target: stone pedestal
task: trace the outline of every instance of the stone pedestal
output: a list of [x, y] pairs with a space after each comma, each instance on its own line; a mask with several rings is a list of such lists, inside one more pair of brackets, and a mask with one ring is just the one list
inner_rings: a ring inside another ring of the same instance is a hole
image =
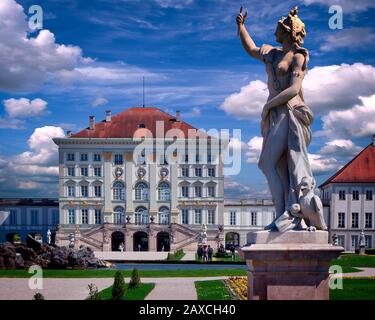
[[246, 260], [248, 271], [248, 300], [329, 300], [329, 269], [331, 260], [337, 258], [344, 248], [328, 244], [328, 232], [324, 231], [309, 232], [307, 231], [288, 231], [283, 233], [271, 231], [261, 231], [248, 234], [248, 241], [249, 245], [241, 248], [241, 254]]

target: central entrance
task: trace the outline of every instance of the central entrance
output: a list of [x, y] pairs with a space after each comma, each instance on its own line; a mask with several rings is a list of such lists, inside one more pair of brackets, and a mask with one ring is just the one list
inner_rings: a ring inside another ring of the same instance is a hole
[[148, 251], [149, 249], [149, 241], [147, 232], [139, 231], [133, 234], [133, 251]]
[[162, 251], [167, 252], [171, 251], [170, 250], [170, 237], [168, 232], [159, 232], [157, 235], [157, 251], [162, 252]]

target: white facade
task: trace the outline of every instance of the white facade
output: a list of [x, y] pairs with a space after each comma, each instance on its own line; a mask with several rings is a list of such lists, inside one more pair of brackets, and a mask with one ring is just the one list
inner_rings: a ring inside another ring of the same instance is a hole
[[374, 248], [375, 244], [375, 227], [374, 223], [375, 203], [375, 185], [362, 183], [330, 183], [322, 188], [322, 200], [325, 205], [324, 209], [328, 219], [328, 225], [330, 233], [330, 239], [334, 234], [338, 235], [338, 243], [346, 249], [344, 250], [353, 252], [358, 249], [361, 230], [363, 230], [365, 235], [366, 243], [366, 248]]
[[250, 200], [226, 199], [224, 206], [224, 216], [223, 218], [224, 222], [225, 240], [227, 249], [230, 245], [243, 246], [247, 244], [247, 235], [248, 233], [264, 229], [268, 225], [275, 219], [275, 209], [271, 200]]

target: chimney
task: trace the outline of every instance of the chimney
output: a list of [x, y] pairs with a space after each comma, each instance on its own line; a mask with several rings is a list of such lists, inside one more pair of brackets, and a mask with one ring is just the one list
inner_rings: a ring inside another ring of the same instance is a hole
[[106, 122], [111, 122], [112, 114], [111, 110], [107, 110], [106, 113]]
[[71, 137], [72, 133], [72, 131], [71, 130], [67, 130], [66, 135], [67, 137]]
[[180, 121], [180, 117], [181, 113], [178, 109], [176, 112], [176, 120], [177, 122]]
[[89, 116], [89, 128], [90, 130], [94, 130], [95, 126], [95, 117], [93, 116]]

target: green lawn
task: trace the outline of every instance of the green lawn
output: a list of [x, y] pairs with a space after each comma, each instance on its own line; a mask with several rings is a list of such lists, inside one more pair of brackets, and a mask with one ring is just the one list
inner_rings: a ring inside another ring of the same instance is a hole
[[223, 280], [214, 280], [210, 281], [196, 281], [195, 283], [196, 291], [197, 289], [198, 300], [231, 300], [231, 297], [225, 285]]
[[339, 259], [333, 260], [332, 259], [331, 265], [338, 265], [342, 267], [344, 272], [345, 273], [352, 272], [356, 272], [361, 271], [355, 268], [358, 267], [364, 267], [375, 268], [375, 255], [369, 255], [361, 256], [357, 254], [345, 254], [339, 257]]
[[[141, 277], [151, 278], [174, 277], [187, 277], [232, 276], [244, 276], [247, 274], [245, 269], [232, 269], [212, 270], [200, 269], [198, 270], [154, 270], [156, 271], [149, 270], [139, 271]], [[43, 278], [113, 278], [115, 274], [116, 270], [43, 270]], [[28, 278], [32, 275], [26, 270], [0, 270], [0, 277], [5, 278]], [[123, 271], [124, 277], [130, 277], [131, 273], [131, 269], [127, 271]]]
[[[154, 289], [155, 285], [154, 283], [141, 283], [138, 288], [134, 289], [130, 289], [128, 288], [126, 289], [125, 294], [122, 300], [144, 300], [149, 293]], [[111, 286], [101, 291], [100, 292], [100, 299], [103, 300], [111, 300], [112, 296], [112, 286]]]
[[330, 300], [375, 300], [375, 279], [343, 279], [343, 290], [330, 290]]

